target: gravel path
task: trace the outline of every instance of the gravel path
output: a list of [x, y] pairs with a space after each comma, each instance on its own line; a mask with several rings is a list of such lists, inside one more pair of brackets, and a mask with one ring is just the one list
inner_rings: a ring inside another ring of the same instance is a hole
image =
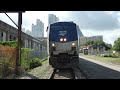
[[45, 64], [41, 66], [33, 69], [29, 71], [26, 73], [25, 73], [16, 79], [49, 79], [52, 73], [53, 73], [53, 69], [50, 65], [46, 64]]

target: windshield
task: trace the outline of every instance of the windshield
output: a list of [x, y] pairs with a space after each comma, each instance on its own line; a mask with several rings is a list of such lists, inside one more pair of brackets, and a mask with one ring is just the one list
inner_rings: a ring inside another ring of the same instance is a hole
[[67, 38], [68, 43], [70, 41], [78, 40], [77, 39], [77, 32], [76, 27], [72, 26], [51, 26], [50, 30], [50, 34], [49, 35], [50, 41], [54, 41], [59, 42], [60, 38], [63, 37]]

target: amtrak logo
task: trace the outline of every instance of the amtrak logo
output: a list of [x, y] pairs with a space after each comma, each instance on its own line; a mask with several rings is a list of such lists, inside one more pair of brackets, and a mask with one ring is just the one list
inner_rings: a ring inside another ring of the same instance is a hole
[[59, 31], [59, 35], [63, 36], [67, 34], [67, 31]]

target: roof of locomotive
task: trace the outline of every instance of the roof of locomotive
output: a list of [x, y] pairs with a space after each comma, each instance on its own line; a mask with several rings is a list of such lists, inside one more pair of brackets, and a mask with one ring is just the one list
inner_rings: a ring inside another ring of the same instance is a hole
[[65, 22], [57, 22], [50, 24], [50, 26], [59, 25], [67, 25], [65, 24], [70, 25], [68, 24], [72, 25], [71, 24], [77, 25], [72, 21], [67, 22], [69, 21], [67, 21], [63, 21]]

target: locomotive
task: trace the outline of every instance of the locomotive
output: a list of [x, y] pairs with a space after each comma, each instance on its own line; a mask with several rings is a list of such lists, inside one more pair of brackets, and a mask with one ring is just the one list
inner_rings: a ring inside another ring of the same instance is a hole
[[79, 62], [79, 33], [80, 29], [78, 25], [73, 22], [55, 22], [57, 23], [50, 24], [47, 28], [48, 34], [47, 32], [48, 37], [47, 42], [47, 48], [48, 54], [49, 64], [54, 68], [71, 68], [76, 66]]

